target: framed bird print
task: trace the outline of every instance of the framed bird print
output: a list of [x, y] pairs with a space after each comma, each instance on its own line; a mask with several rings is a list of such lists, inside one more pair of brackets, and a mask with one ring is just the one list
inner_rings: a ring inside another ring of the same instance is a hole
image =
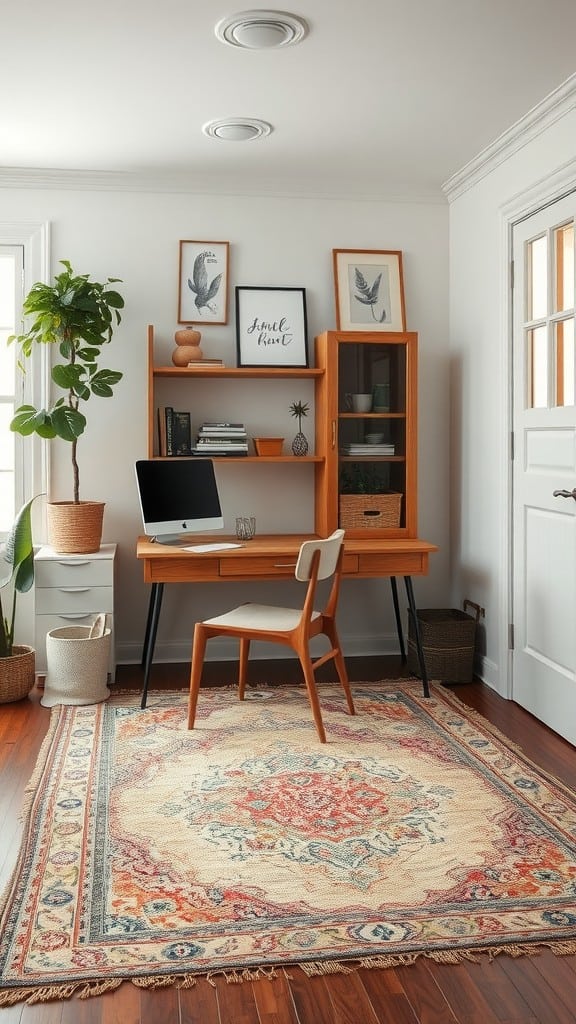
[[336, 302], [336, 325], [338, 330], [377, 332], [401, 332], [406, 330], [402, 259], [402, 251], [332, 249]]
[[226, 324], [228, 320], [228, 284], [229, 242], [183, 240], [179, 241], [179, 275], [178, 324]]

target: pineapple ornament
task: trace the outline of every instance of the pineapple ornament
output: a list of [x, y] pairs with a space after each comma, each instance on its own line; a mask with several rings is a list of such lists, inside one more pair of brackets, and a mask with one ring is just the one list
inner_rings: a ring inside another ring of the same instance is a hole
[[304, 404], [300, 401], [290, 404], [290, 411], [291, 415], [298, 419], [298, 432], [294, 438], [291, 445], [292, 451], [295, 456], [304, 456], [308, 454], [309, 448], [308, 441], [302, 431], [302, 418], [307, 415], [309, 408], [308, 404]]

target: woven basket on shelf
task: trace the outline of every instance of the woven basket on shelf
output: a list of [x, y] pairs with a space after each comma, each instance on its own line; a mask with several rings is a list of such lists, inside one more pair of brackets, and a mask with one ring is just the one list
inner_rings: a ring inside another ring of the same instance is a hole
[[402, 494], [392, 492], [380, 494], [340, 494], [339, 507], [340, 527], [344, 529], [378, 529], [396, 527], [400, 525]]
[[84, 501], [76, 503], [63, 501], [47, 503], [48, 533], [49, 544], [55, 552], [68, 554], [83, 553], [92, 553], [98, 551], [101, 543], [103, 518], [105, 503]]
[[25, 645], [14, 645], [12, 656], [5, 658], [0, 658], [0, 704], [16, 701], [26, 698], [34, 686], [35, 678], [35, 652], [33, 648]]

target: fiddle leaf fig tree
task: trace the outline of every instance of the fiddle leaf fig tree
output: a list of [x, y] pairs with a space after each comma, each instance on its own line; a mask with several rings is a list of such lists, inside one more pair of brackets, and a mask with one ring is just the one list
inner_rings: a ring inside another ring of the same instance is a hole
[[120, 311], [124, 306], [124, 299], [111, 285], [120, 282], [119, 278], [107, 278], [105, 284], [90, 280], [88, 275], [76, 275], [67, 260], [61, 260], [64, 270], [56, 276], [52, 285], [39, 282], [33, 285], [23, 304], [23, 315], [35, 318], [27, 332], [8, 337], [8, 344], [18, 342], [22, 357], [30, 359], [37, 344], [56, 344], [62, 361], [52, 365], [51, 374], [53, 385], [65, 392], [47, 409], [24, 405], [17, 409], [10, 425], [11, 430], [25, 436], [35, 433], [46, 439], [60, 438], [71, 443], [71, 454], [73, 473], [73, 502], [79, 503], [79, 468], [77, 460], [77, 441], [86, 429], [87, 419], [81, 408], [92, 396], [105, 398], [113, 396], [113, 387], [122, 379], [123, 373], [100, 367], [101, 347], [111, 341], [114, 329], [121, 321]]

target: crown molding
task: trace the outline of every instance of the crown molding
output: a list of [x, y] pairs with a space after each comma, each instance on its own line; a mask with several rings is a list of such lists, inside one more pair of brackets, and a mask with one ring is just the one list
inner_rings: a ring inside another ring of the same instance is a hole
[[464, 166], [443, 184], [442, 189], [450, 203], [475, 185], [511, 156], [541, 134], [576, 106], [576, 73], [563, 83]]
[[310, 181], [251, 179], [250, 183], [240, 184], [236, 178], [233, 185], [224, 177], [219, 180], [213, 176], [205, 180], [185, 172], [129, 172], [0, 167], [0, 189], [38, 189], [42, 190], [139, 192], [235, 196], [261, 198], [284, 198], [367, 202], [414, 203], [447, 205], [446, 198], [440, 189], [413, 190], [403, 185], [384, 185], [381, 190], [363, 189], [353, 182], [323, 183], [317, 185]]

